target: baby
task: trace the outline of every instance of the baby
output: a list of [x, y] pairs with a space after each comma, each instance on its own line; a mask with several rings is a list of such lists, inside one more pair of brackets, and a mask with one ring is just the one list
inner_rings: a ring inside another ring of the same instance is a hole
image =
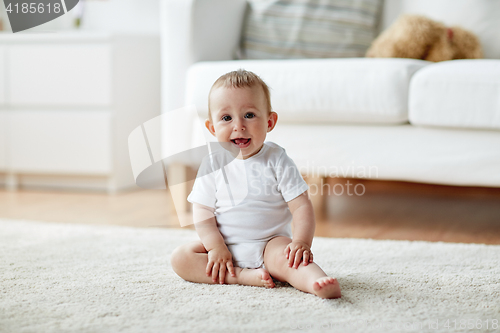
[[[313, 208], [307, 193], [308, 187], [294, 163], [280, 146], [270, 142], [264, 142], [267, 134], [275, 127], [278, 116], [271, 109], [269, 88], [256, 74], [241, 69], [221, 76], [213, 85], [209, 94], [209, 116], [204, 125], [225, 149], [213, 153], [203, 160], [188, 201], [193, 202], [193, 216], [196, 230], [201, 240], [180, 246], [172, 254], [171, 261], [174, 271], [185, 280], [200, 283], [238, 284], [274, 288], [273, 279], [287, 282], [299, 290], [325, 298], [339, 298], [341, 293], [338, 281], [329, 276], [314, 262], [311, 248], [315, 227]], [[293, 223], [293, 238], [291, 227]]]

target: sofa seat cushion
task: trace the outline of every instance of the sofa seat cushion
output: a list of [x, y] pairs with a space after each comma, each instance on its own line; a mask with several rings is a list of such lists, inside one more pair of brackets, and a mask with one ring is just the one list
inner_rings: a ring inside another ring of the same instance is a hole
[[[296, 164], [300, 172], [313, 177], [324, 176], [328, 177], [361, 178], [418, 182], [447, 185], [500, 187], [500, 156], [498, 147], [500, 147], [500, 131], [423, 127], [407, 124], [394, 126], [388, 125], [319, 125], [303, 126], [299, 124], [278, 124], [268, 135], [266, 140], [274, 142], [283, 147]], [[351, 186], [351, 193], [355, 190]]]
[[451, 127], [486, 129], [500, 129], [500, 60], [481, 59], [483, 60], [455, 60], [434, 64], [423, 69], [414, 75], [410, 85], [409, 117], [412, 124]]
[[410, 79], [415, 72], [430, 63], [425, 61], [410, 59], [385, 59], [352, 58], [348, 59], [311, 59], [289, 60], [252, 60], [209, 62], [195, 63], [188, 71], [186, 94], [186, 104], [194, 104], [201, 116], [206, 117], [208, 110], [207, 99], [210, 88], [217, 78], [226, 73], [241, 68], [255, 72], [270, 86], [273, 110], [278, 113], [280, 122], [323, 123], [376, 123], [395, 124], [408, 122], [408, 90]]

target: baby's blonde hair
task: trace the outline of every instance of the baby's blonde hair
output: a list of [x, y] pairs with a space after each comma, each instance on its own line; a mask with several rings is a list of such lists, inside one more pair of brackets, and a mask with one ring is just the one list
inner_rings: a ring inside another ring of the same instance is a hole
[[227, 73], [221, 76], [215, 81], [210, 90], [208, 98], [208, 116], [211, 120], [210, 97], [213, 89], [220, 87], [231, 88], [237, 88], [252, 87], [259, 84], [262, 88], [266, 99], [268, 114], [271, 113], [272, 109], [270, 98], [270, 92], [269, 88], [265, 82], [257, 75], [253, 72], [242, 69], [238, 69], [238, 70]]

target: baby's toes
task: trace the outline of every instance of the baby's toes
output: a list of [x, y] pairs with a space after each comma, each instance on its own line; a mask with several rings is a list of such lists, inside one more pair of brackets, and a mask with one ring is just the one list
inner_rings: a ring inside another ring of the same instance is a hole
[[314, 282], [313, 287], [316, 290], [318, 290], [328, 285], [334, 284], [338, 283], [336, 279], [331, 277], [325, 277], [319, 279]]
[[313, 287], [314, 293], [318, 296], [322, 298], [336, 298], [341, 297], [341, 292], [340, 287], [338, 281], [334, 278], [329, 277], [325, 277], [317, 280], [313, 283]]
[[267, 288], [274, 288], [275, 286], [273, 280], [272, 282], [272, 278], [270, 281], [264, 281], [264, 286]]
[[324, 286], [338, 283], [336, 279], [331, 277], [329, 277], [325, 279], [324, 278], [323, 285]]
[[275, 286], [272, 278], [267, 270], [262, 269], [260, 273], [261, 273], [261, 278], [262, 282], [266, 288], [272, 288]]
[[335, 278], [331, 278], [330, 276], [329, 280], [330, 284], [338, 284], [338, 280]]

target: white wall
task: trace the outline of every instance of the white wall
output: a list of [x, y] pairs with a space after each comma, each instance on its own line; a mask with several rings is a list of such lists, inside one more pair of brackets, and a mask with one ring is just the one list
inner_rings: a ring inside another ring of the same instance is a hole
[[403, 4], [402, 5], [402, 0], [385, 0], [383, 2], [382, 21], [380, 27], [379, 27], [381, 32], [382, 31], [389, 27], [393, 22], [397, 19], [401, 12]]
[[103, 30], [115, 32], [132, 32], [159, 33], [160, 29], [159, 18], [159, 0], [109, 0], [105, 1], [85, 1], [84, 6], [84, 15], [81, 28], [91, 30]]
[[[80, 1], [83, 6], [83, 16], [81, 29], [102, 31], [117, 32], [152, 33], [159, 34], [159, 0], [101, 0], [97, 1], [89, 0]], [[72, 29], [76, 9], [72, 9], [69, 13], [42, 25], [28, 30], [26, 32], [58, 31]], [[3, 18], [4, 26], [4, 31], [11, 31], [11, 29], [2, 4], [0, 4], [0, 14]]]

